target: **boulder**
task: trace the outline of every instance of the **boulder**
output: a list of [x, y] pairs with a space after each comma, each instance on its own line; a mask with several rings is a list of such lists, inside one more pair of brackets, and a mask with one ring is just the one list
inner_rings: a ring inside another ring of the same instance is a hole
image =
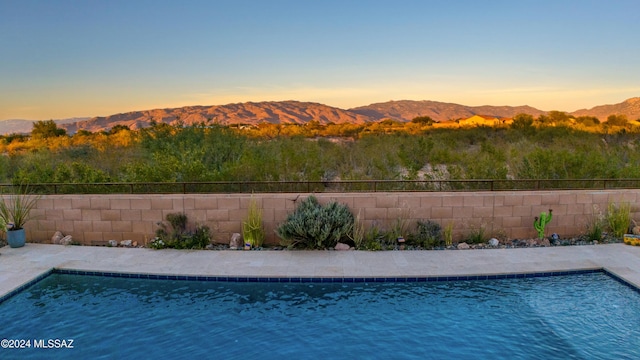
[[68, 235], [64, 237], [59, 241], [59, 244], [64, 245], [71, 245], [72, 241], [72, 236], [70, 235]]
[[108, 245], [111, 247], [117, 247], [118, 245], [118, 244], [117, 240], [108, 240]]
[[461, 243], [460, 243], [457, 245], [457, 249], [460, 250], [466, 250], [470, 248], [470, 246], [465, 242]]
[[549, 247], [551, 246], [550, 241], [546, 238], [542, 240], [539, 243], [540, 246]]
[[347, 244], [341, 243], [337, 243], [337, 244], [334, 248], [334, 249], [339, 251], [350, 250], [351, 247]]
[[230, 241], [229, 246], [231, 250], [236, 250], [244, 246], [244, 245], [241, 240], [241, 235], [238, 233], [233, 233]]
[[127, 247], [131, 247], [132, 245], [132, 240], [123, 240], [120, 242], [120, 246]]
[[64, 237], [64, 236], [61, 231], [56, 231], [52, 237], [51, 239], [51, 243], [54, 244], [60, 244], [60, 242]]
[[488, 241], [488, 245], [493, 247], [497, 247], [498, 246], [500, 242], [496, 238], [492, 238]]

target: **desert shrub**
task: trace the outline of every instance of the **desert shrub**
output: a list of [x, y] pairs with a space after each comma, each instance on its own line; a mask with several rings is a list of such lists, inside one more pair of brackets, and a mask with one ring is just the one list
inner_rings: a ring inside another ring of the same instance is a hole
[[607, 225], [612, 235], [616, 238], [621, 238], [628, 230], [628, 229], [631, 224], [631, 216], [630, 205], [627, 203], [617, 204], [613, 203], [609, 203], [606, 216]]
[[480, 224], [478, 225], [471, 225], [465, 238], [466, 242], [470, 244], [477, 244], [484, 243], [487, 239], [487, 233], [486, 228], [484, 224]]
[[392, 245], [395, 245], [398, 238], [403, 237], [410, 237], [410, 229], [411, 210], [406, 203], [401, 205], [401, 206], [398, 210], [396, 218], [392, 221], [388, 227], [386, 232], [388, 243]]
[[388, 237], [387, 233], [383, 230], [376, 224], [374, 224], [365, 232], [364, 239], [364, 250], [377, 251], [381, 250], [387, 247], [387, 241]]
[[211, 233], [209, 227], [201, 225], [196, 226], [193, 230], [189, 230], [187, 224], [187, 216], [182, 213], [171, 213], [166, 215], [166, 222], [162, 222], [156, 232], [156, 236], [151, 242], [150, 247], [157, 249], [169, 248], [180, 249], [203, 249], [211, 242]]
[[409, 243], [412, 245], [420, 246], [424, 248], [431, 249], [431, 248], [443, 246], [444, 244], [442, 233], [442, 228], [440, 224], [430, 220], [424, 221], [418, 221], [417, 225], [417, 229], [415, 233], [411, 234], [409, 238]]
[[365, 242], [366, 230], [364, 225], [361, 220], [360, 211], [356, 217], [355, 216], [353, 230], [349, 238], [353, 241], [355, 249], [361, 249], [365, 248]]
[[593, 209], [593, 213], [587, 220], [585, 231], [585, 235], [587, 239], [593, 241], [593, 240], [597, 241], [601, 240], [603, 234], [607, 223], [605, 216], [598, 209], [595, 205]]
[[314, 196], [310, 196], [303, 201], [299, 205], [276, 230], [278, 235], [293, 247], [299, 247], [313, 249], [321, 249], [333, 247], [339, 242], [343, 241], [347, 242], [352, 234], [354, 223], [354, 216], [346, 206], [333, 202], [323, 206], [318, 201]]
[[257, 202], [252, 198], [249, 205], [247, 218], [242, 224], [242, 229], [244, 241], [250, 243], [252, 247], [261, 247], [263, 243], [265, 236], [264, 228], [262, 222], [263, 214], [261, 209], [257, 207]]
[[453, 241], [453, 224], [454, 223], [450, 222], [444, 227], [443, 233], [444, 245], [447, 246], [451, 246]]

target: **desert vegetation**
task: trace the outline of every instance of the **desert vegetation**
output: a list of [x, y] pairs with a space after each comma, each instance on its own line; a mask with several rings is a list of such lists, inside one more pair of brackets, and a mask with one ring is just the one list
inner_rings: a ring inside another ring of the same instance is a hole
[[363, 124], [322, 125], [316, 120], [303, 125], [284, 125], [264, 123], [257, 126], [183, 125], [154, 124], [150, 127], [134, 131], [118, 125], [107, 132], [91, 133], [84, 130], [70, 136], [51, 122], [37, 122], [30, 136], [14, 134], [0, 137], [0, 183], [72, 183], [139, 182], [383, 180], [514, 179], [547, 179], [640, 178], [640, 130], [623, 117], [614, 116], [602, 124], [595, 118], [582, 117], [574, 118], [565, 113], [551, 112], [537, 118], [524, 114], [516, 115], [511, 123], [493, 126], [443, 127], [425, 117], [417, 118], [410, 122], [385, 121]]

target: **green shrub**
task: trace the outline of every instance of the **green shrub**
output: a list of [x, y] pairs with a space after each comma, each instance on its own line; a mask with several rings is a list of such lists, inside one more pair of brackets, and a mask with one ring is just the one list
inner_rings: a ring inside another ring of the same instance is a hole
[[588, 219], [586, 226], [585, 236], [586, 236], [588, 240], [594, 241], [600, 241], [604, 232], [606, 224], [606, 220], [604, 215], [600, 212], [598, 210], [596, 206], [594, 206], [593, 213]]
[[445, 226], [443, 233], [444, 242], [445, 246], [452, 246], [453, 238], [453, 224], [454, 223], [450, 222]]
[[420, 246], [427, 249], [443, 246], [444, 244], [442, 233], [442, 228], [440, 224], [427, 219], [426, 221], [418, 221], [417, 226], [417, 231], [409, 236], [410, 244]]
[[247, 218], [242, 224], [242, 229], [244, 241], [250, 243], [252, 247], [261, 247], [265, 238], [265, 234], [262, 222], [262, 210], [258, 208], [256, 201], [252, 198], [249, 205], [248, 214]]
[[211, 233], [209, 227], [201, 225], [196, 226], [194, 230], [190, 231], [187, 226], [187, 216], [182, 213], [171, 213], [166, 215], [166, 220], [169, 224], [164, 222], [160, 223], [160, 227], [156, 231], [156, 236], [150, 244], [150, 247], [156, 249], [170, 248], [179, 249], [203, 249], [211, 242]]
[[279, 236], [293, 247], [299, 247], [313, 249], [321, 249], [333, 247], [339, 242], [349, 242], [349, 236], [352, 236], [354, 221], [354, 216], [345, 205], [332, 202], [323, 207], [314, 196], [308, 196], [287, 218], [277, 229], [276, 231]]
[[627, 231], [631, 223], [631, 216], [630, 205], [629, 203], [625, 203], [618, 205], [613, 203], [609, 203], [607, 212], [606, 217], [608, 228], [612, 234], [616, 238], [622, 238]]
[[353, 230], [350, 238], [353, 242], [356, 249], [360, 249], [365, 248], [366, 232], [364, 225], [361, 220], [360, 211], [356, 217], [355, 216]]
[[364, 250], [377, 251], [384, 249], [382, 248], [387, 246], [387, 240], [388, 236], [386, 232], [381, 229], [377, 224], [375, 224], [367, 230], [364, 236]]
[[470, 244], [478, 244], [483, 243], [487, 240], [487, 236], [486, 229], [484, 224], [477, 225], [471, 225], [466, 237], [466, 242]]

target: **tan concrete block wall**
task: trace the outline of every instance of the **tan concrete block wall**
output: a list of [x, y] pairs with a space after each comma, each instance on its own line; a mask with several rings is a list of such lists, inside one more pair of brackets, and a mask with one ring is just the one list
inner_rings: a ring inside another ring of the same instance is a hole
[[[52, 195], [41, 197], [33, 214], [36, 218], [26, 225], [28, 240], [32, 242], [48, 242], [56, 230], [73, 236], [74, 240], [86, 245], [106, 245], [109, 240], [133, 240], [146, 245], [153, 237], [158, 225], [169, 213], [184, 212], [191, 223], [210, 226], [216, 242], [227, 243], [232, 233], [239, 232], [252, 197], [263, 211], [263, 218], [268, 244], [277, 244], [276, 228], [307, 194], [207, 194], [137, 195]], [[547, 228], [547, 234], [557, 233], [563, 236], [573, 236], [584, 232], [585, 225], [596, 208], [605, 213], [609, 202], [632, 204], [632, 217], [640, 221], [640, 190], [580, 190], [489, 192], [464, 193], [460, 192], [388, 193], [335, 193], [315, 195], [321, 203], [336, 201], [347, 205], [368, 226], [375, 224], [386, 228], [399, 217], [406, 216], [413, 225], [419, 220], [434, 220], [444, 226], [449, 223], [454, 223], [454, 238], [462, 240], [472, 227], [484, 226], [489, 234], [503, 233], [512, 238], [530, 238], [538, 236], [533, 227], [534, 217], [551, 208], [554, 216]]]

